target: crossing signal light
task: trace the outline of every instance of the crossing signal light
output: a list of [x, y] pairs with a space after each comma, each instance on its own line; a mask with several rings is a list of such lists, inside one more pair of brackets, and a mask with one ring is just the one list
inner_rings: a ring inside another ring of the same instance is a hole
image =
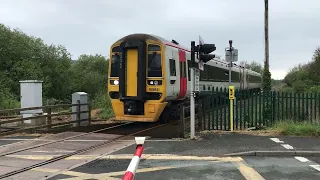
[[201, 44], [199, 45], [198, 46], [198, 50], [199, 58], [198, 56], [199, 60], [200, 60], [206, 63], [207, 62], [213, 59], [214, 57], [215, 59], [215, 55], [213, 54], [209, 54], [212, 52], [216, 50], [216, 48], [215, 44]]

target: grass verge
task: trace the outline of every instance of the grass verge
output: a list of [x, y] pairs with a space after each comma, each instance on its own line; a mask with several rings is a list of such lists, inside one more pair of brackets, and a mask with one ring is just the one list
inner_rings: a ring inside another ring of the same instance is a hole
[[313, 136], [320, 137], [320, 124], [313, 124], [309, 122], [296, 122], [288, 120], [289, 121], [282, 121], [276, 122], [274, 126], [270, 129], [273, 129], [280, 132], [280, 134], [285, 135], [304, 136]]
[[102, 119], [106, 119], [106, 120], [110, 118], [114, 117], [114, 113], [112, 108], [110, 100], [106, 94], [107, 93], [101, 92], [96, 95], [92, 101], [93, 107], [93, 109], [97, 110], [96, 113], [94, 113], [98, 118]]

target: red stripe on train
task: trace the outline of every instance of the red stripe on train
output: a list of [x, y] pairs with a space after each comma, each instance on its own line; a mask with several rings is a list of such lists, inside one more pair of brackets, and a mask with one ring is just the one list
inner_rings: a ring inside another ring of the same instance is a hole
[[[187, 88], [187, 80], [186, 78], [188, 77], [181, 77], [180, 75], [180, 92], [178, 98], [179, 99], [181, 99], [185, 97]], [[185, 73], [184, 73], [186, 76], [186, 52], [182, 50], [179, 50], [179, 63], [181, 62], [185, 65], [184, 68]], [[182, 69], [179, 70], [182, 71]], [[180, 68], [182, 68], [181, 66]]]

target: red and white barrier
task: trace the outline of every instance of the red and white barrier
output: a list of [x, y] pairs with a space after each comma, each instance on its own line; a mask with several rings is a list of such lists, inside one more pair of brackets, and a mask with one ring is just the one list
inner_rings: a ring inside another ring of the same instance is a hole
[[143, 145], [145, 140], [145, 137], [136, 137], [135, 139], [137, 146], [136, 145], [136, 150], [132, 159], [126, 171], [126, 172], [123, 177], [122, 180], [133, 180], [134, 178], [135, 173], [140, 161], [141, 156], [144, 149]]

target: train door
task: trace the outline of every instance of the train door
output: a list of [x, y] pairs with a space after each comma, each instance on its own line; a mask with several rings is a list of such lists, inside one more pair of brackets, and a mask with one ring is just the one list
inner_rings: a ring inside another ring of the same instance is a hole
[[137, 87], [138, 81], [137, 77], [138, 69], [138, 49], [128, 49], [126, 53], [127, 54], [127, 58], [126, 61], [127, 67], [131, 67], [129, 68], [127, 68], [127, 75], [126, 73], [127, 84], [126, 88], [127, 96], [129, 96], [133, 97], [137, 96]]
[[167, 84], [168, 84], [167, 91], [167, 96], [174, 97], [176, 97], [177, 92], [174, 92], [178, 90], [177, 89], [176, 85], [179, 81], [177, 83], [177, 61], [175, 56], [174, 58], [173, 52], [171, 48], [168, 48], [166, 51], [166, 58], [168, 59], [169, 65], [169, 69], [166, 70], [169, 72], [169, 80]]
[[186, 68], [187, 68], [186, 63], [186, 52], [181, 50], [179, 50], [179, 64], [180, 74], [179, 72], [180, 78], [180, 91], [177, 99], [183, 99], [185, 97], [187, 89], [187, 85]]

